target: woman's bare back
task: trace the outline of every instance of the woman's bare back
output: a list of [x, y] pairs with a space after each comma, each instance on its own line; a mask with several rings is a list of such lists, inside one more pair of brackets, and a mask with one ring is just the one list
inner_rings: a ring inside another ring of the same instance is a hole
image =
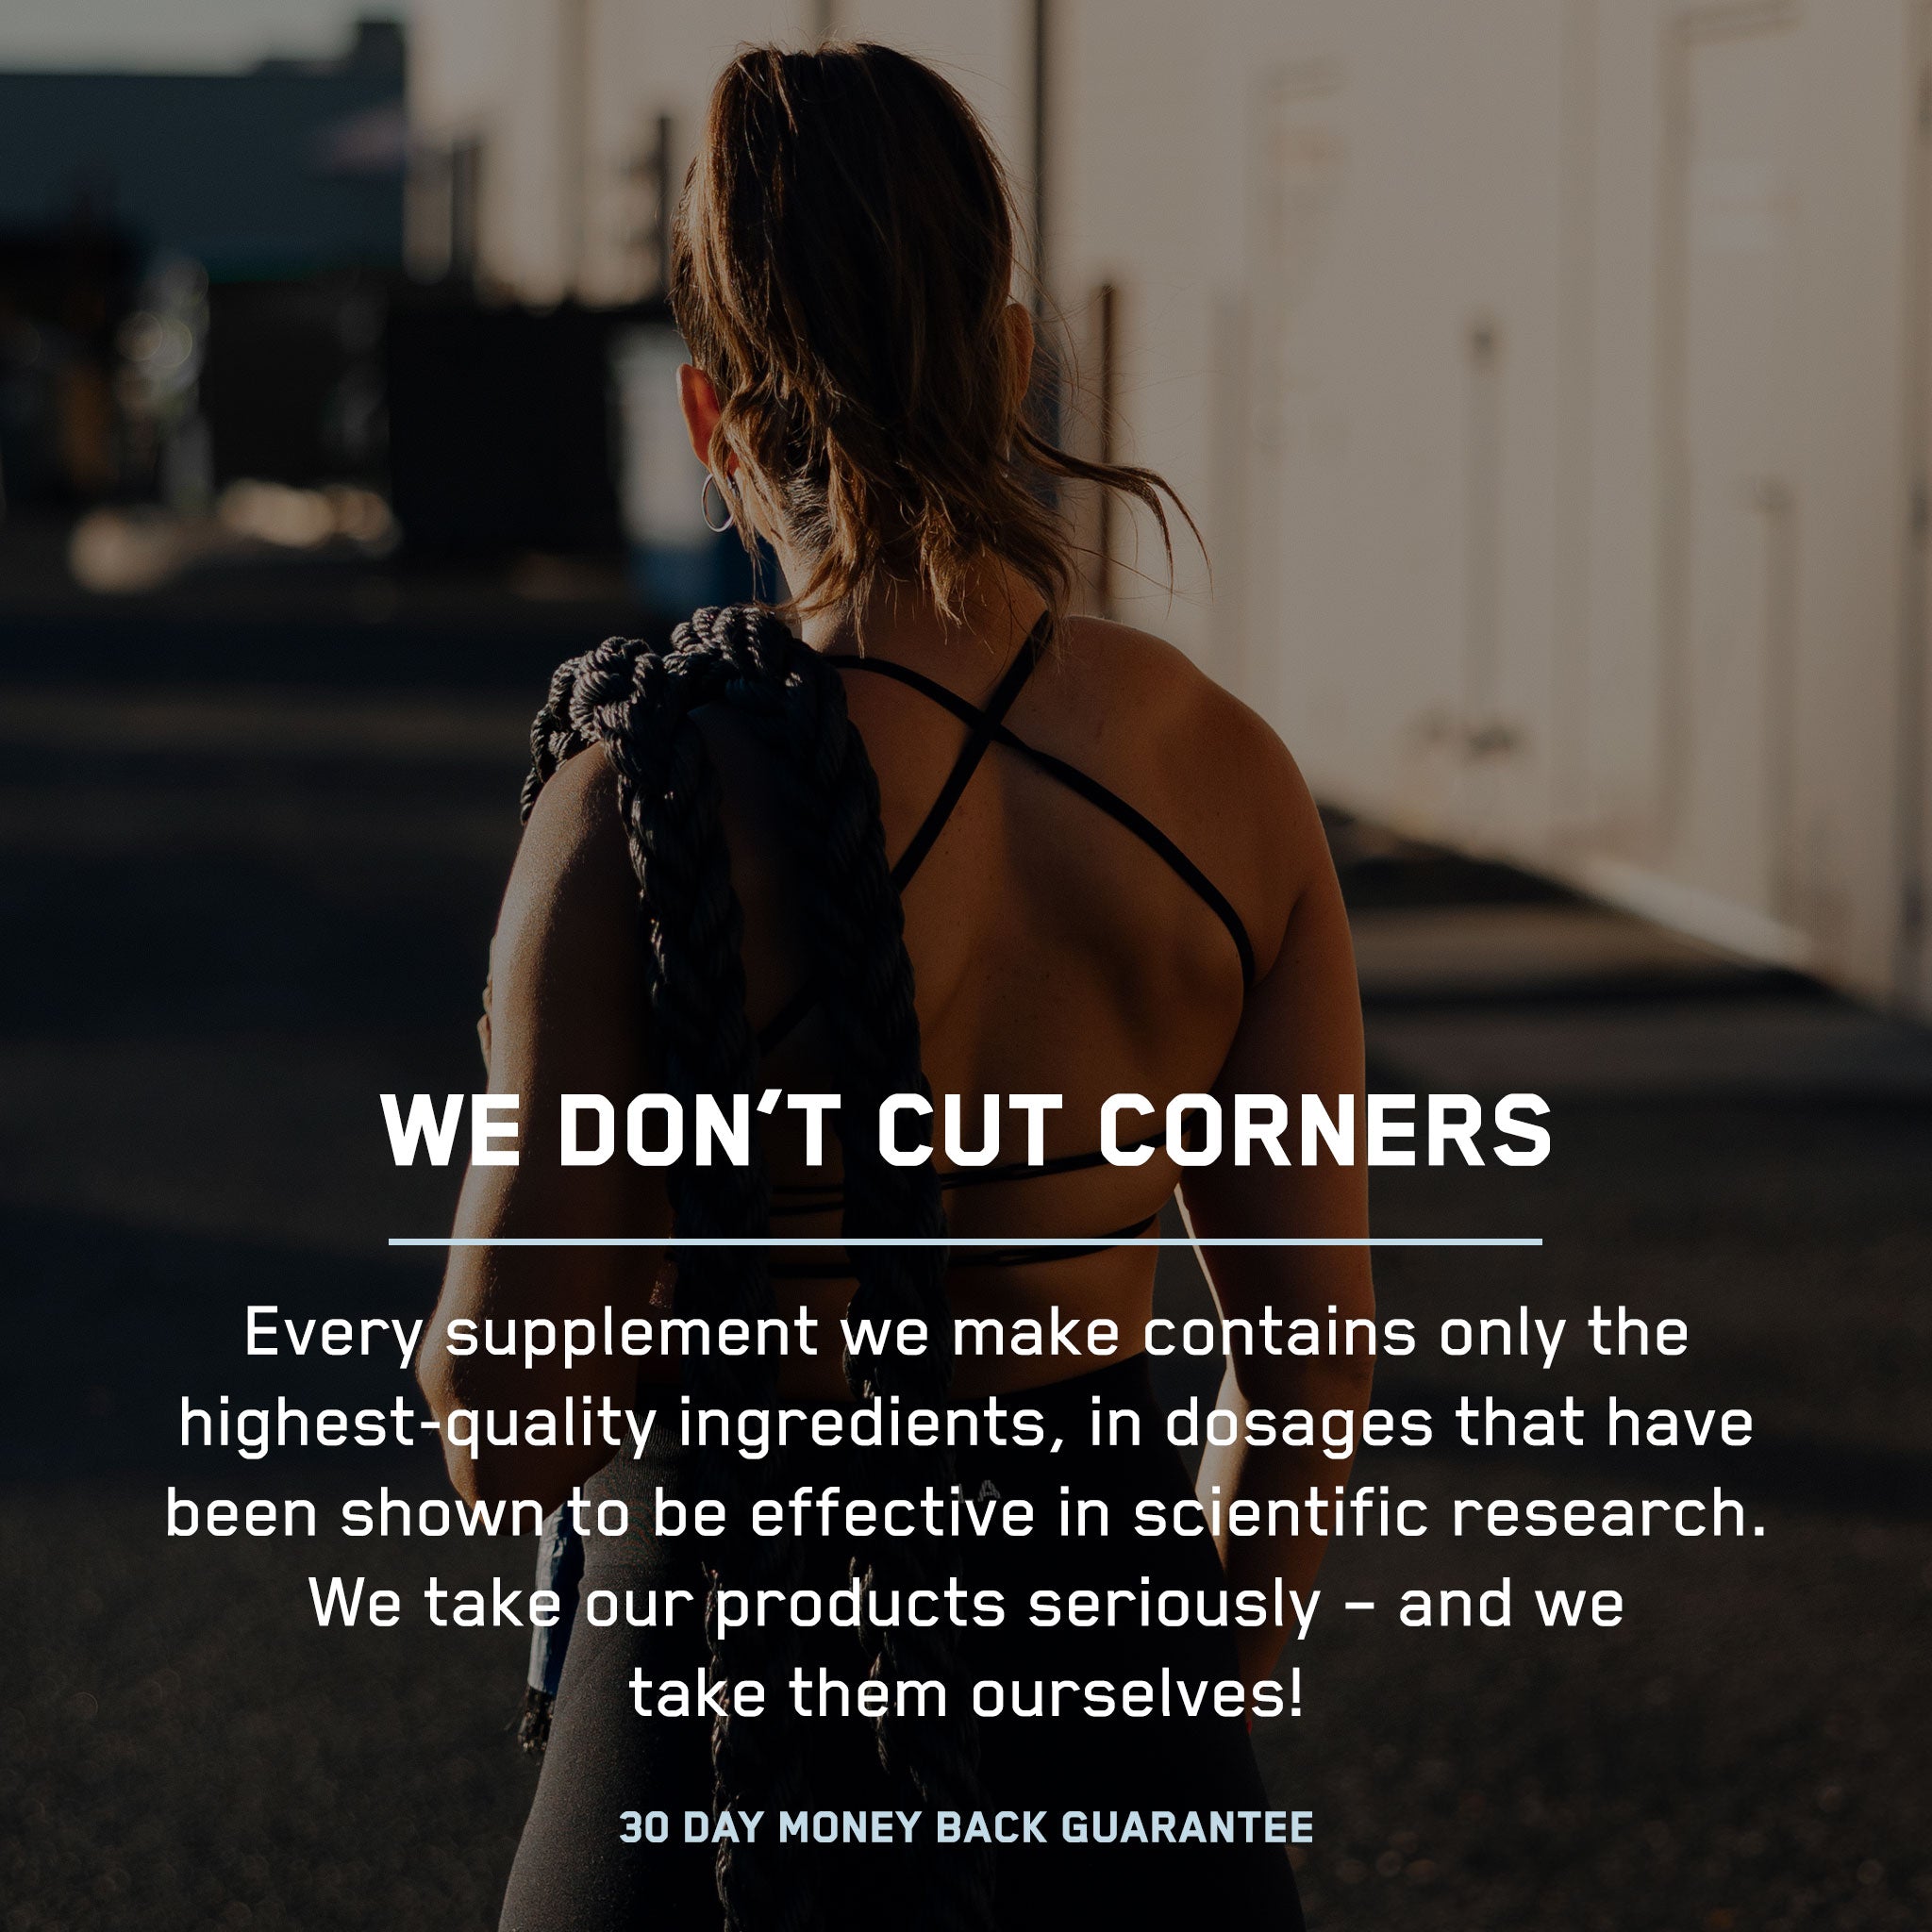
[[[1044, 1118], [1047, 1160], [1097, 1152], [1101, 1105], [1112, 1092], [1140, 1092], [1158, 1111], [1174, 1094], [1212, 1090], [1228, 1063], [1249, 999], [1241, 941], [1184, 874], [1129, 828], [1020, 752], [996, 742], [978, 764], [902, 895], [928, 1079], [935, 1095], [963, 1095], [964, 1144], [982, 1142], [981, 1095], [1058, 1094], [1063, 1105]], [[1123, 625], [1063, 621], [1006, 720], [1020, 741], [1102, 785], [1157, 827], [1211, 884], [1251, 950], [1257, 991], [1266, 987], [1296, 906], [1330, 875], [1318, 821], [1290, 758], [1271, 731], [1167, 644]], [[722, 780], [735, 888], [743, 909], [748, 1012], [761, 1028], [789, 1005], [810, 973], [809, 908], [799, 902], [779, 797], [756, 737], [724, 710], [699, 715]], [[636, 896], [608, 763], [594, 751], [568, 764], [540, 800], [506, 905], [500, 966], [514, 974], [523, 900], [601, 893], [626, 908]], [[1178, 1170], [1158, 1151], [1138, 1168], [1100, 1164], [949, 1191], [949, 1227], [977, 1237], [1105, 1236], [1148, 1221], [1173, 1191]], [[891, 676], [846, 669], [847, 705], [878, 775], [886, 851], [899, 856], [925, 819], [970, 731], [931, 696]], [[1153, 1252], [1124, 1243], [1070, 1259], [955, 1267], [948, 1288], [956, 1314], [1016, 1316], [1057, 1305], [1063, 1314], [1112, 1317], [1128, 1333], [1148, 1312]], [[1020, 623], [996, 641], [874, 657], [924, 675], [975, 705], [996, 687], [1025, 641]], [[838, 1075], [821, 1028], [809, 1014], [767, 1058], [769, 1083], [794, 1091], [838, 1091]], [[803, 1117], [780, 1111], [762, 1130], [779, 1202], [807, 1202], [837, 1171], [806, 1167]], [[1053, 1379], [1083, 1365], [1066, 1358], [960, 1364], [959, 1392]], [[850, 1293], [850, 1279], [800, 1277], [776, 1257], [780, 1307], [804, 1304], [831, 1328]], [[789, 1370], [787, 1392], [836, 1396], [842, 1390], [836, 1357]], [[590, 1091], [649, 1084], [627, 1057], [640, 1042], [605, 1034], [612, 1062]], [[629, 1222], [662, 1224], [662, 1193], [649, 1171], [631, 1170]], [[780, 1213], [774, 1230], [823, 1236], [838, 1230], [837, 1208]], [[1025, 1115], [1002, 1105], [999, 1166], [1026, 1157]], [[569, 1003], [595, 1028], [606, 978]], [[1124, 1143], [1161, 1125], [1129, 1113], [1119, 1133]]]

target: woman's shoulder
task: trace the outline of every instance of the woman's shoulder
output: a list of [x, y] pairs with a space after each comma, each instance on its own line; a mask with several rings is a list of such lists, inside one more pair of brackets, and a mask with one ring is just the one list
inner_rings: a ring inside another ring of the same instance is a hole
[[1067, 620], [1060, 628], [1066, 661], [1085, 698], [1097, 705], [1114, 730], [1134, 720], [1141, 729], [1167, 742], [1174, 756], [1185, 759], [1191, 752], [1212, 757], [1234, 782], [1288, 784], [1295, 774], [1294, 760], [1281, 738], [1259, 714], [1205, 672], [1184, 651], [1155, 634], [1115, 622], [1082, 616]]
[[543, 861], [543, 871], [564, 875], [588, 864], [594, 868], [624, 851], [617, 770], [603, 743], [594, 741], [563, 759], [539, 791], [526, 821], [523, 844], [531, 857]]
[[608, 937], [614, 921], [629, 917], [635, 891], [627, 836], [621, 811], [618, 774], [602, 743], [593, 743], [563, 760], [537, 793], [519, 843], [499, 918], [497, 947], [521, 952], [539, 945]]
[[1083, 709], [1104, 740], [1156, 757], [1161, 774], [1193, 792], [1239, 794], [1263, 809], [1271, 803], [1287, 808], [1305, 791], [1295, 761], [1282, 738], [1258, 713], [1206, 673], [1178, 647], [1147, 631], [1099, 619], [1077, 618], [1062, 626], [1066, 666]]
[[1252, 916], [1253, 939], [1264, 962], [1309, 877], [1330, 862], [1318, 810], [1290, 748], [1269, 723], [1174, 645], [1147, 631], [1093, 618], [1075, 618], [1061, 625], [1064, 672], [1094, 755], [1158, 799], [1151, 812]]

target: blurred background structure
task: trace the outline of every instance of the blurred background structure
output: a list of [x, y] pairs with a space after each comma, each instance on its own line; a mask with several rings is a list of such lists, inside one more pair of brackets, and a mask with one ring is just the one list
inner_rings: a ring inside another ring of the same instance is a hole
[[[1927, 939], [1928, 4], [1917, 0], [425, 0], [359, 22], [353, 0], [13, 0], [0, 19], [0, 891], [27, 939], [0, 954], [0, 1197], [10, 1286], [0, 1419], [0, 1613], [16, 1637], [0, 1697], [0, 1926], [487, 1926], [529, 1790], [504, 1732], [522, 1669], [513, 1633], [319, 1633], [306, 1626], [306, 1575], [361, 1567], [400, 1590], [523, 1570], [518, 1544], [168, 1541], [158, 1495], [440, 1490], [436, 1457], [217, 1465], [170, 1448], [180, 1394], [361, 1398], [351, 1375], [241, 1359], [238, 1308], [420, 1313], [435, 1280], [381, 1239], [447, 1224], [451, 1176], [388, 1168], [372, 1096], [467, 1085], [485, 942], [511, 850], [527, 720], [558, 658], [750, 586], [741, 552], [704, 531], [670, 378], [681, 352], [661, 303], [666, 225], [712, 75], [741, 40], [874, 34], [936, 59], [977, 105], [1012, 166], [1034, 301], [1058, 344], [1041, 399], [1081, 446], [1158, 466], [1207, 534], [1171, 600], [1145, 525], [1070, 500], [1091, 552], [1086, 603], [1172, 635], [1276, 724], [1324, 799], [1357, 939], [1377, 1087], [1548, 1094], [1559, 1157], [1525, 1174], [1378, 1175], [1384, 1232], [1521, 1228], [1551, 1242], [1529, 1260], [1391, 1256], [1378, 1274], [1390, 1313], [1641, 1305], [1692, 1323], [1678, 1400], [1753, 1407], [1759, 1435], [1720, 1473], [1768, 1530], [1746, 1547], [1337, 1549], [1333, 1591], [1588, 1580], [1630, 1597], [1620, 1632], [1443, 1632], [1439, 1646], [1333, 1626], [1309, 1644], [1307, 1714], [1257, 1738], [1273, 1790], [1323, 1821], [1302, 1877], [1317, 1926], [1685, 1932], [1924, 1926], [1932, 1913], [1922, 1807], [1928, 1768], [1932, 1075]], [[1451, 1451], [1362, 1465], [1416, 1494], [1670, 1492], [1712, 1479], [1699, 1459], [1473, 1461]], [[1480, 1386], [1528, 1401], [1538, 1378], [1494, 1364]], [[1448, 1391], [1389, 1378], [1381, 1399], [1443, 1407]], [[1657, 1387], [1577, 1374], [1582, 1399]]]
[[1524, 860], [1734, 951], [1809, 969], [1919, 1012], [1931, 1009], [1924, 512], [1928, 433], [1926, 8], [1917, 1], [1484, 0], [1447, 8], [1418, 0], [1231, 0], [1196, 11], [1141, 0], [846, 0], [707, 8], [585, 0], [419, 0], [410, 94], [415, 129], [476, 192], [412, 204], [411, 254], [425, 263], [473, 252], [484, 276], [526, 299], [634, 300], [659, 286], [662, 193], [691, 152], [708, 83], [735, 41], [818, 30], [880, 38], [934, 56], [973, 97], [1015, 169], [1041, 301], [1069, 320], [1079, 375], [1115, 408], [1106, 432], [1170, 476], [1203, 520], [1216, 591], [1165, 613], [1140, 530], [1096, 583], [1105, 603], [1164, 624], [1300, 745], [1323, 794], [1417, 832]]
[[1406, 831], [1533, 866], [1739, 955], [1812, 972], [1907, 1011], [1932, 1012], [1925, 501], [1932, 396], [1925, 75], [1929, 17], [1920, 0], [1475, 0], [1464, 7], [1227, 0], [1197, 16], [1142, 0], [817, 0], [698, 7], [667, 0], [416, 0], [408, 27], [363, 20], [335, 58], [268, 58], [234, 75], [23, 73], [0, 76], [0, 464], [12, 509], [112, 504], [74, 533], [73, 568], [93, 589], [134, 591], [209, 562], [317, 548], [503, 566], [556, 591], [602, 578], [665, 616], [747, 585], [741, 559], [705, 532], [664, 375], [680, 352], [661, 308], [670, 214], [717, 67], [741, 39], [873, 34], [933, 57], [972, 96], [1013, 166], [1034, 299], [1064, 327], [1054, 404], [1070, 433], [1163, 469], [1202, 520], [1215, 575], [1188, 558], [1171, 608], [1143, 526], [1084, 506], [1094, 605], [1163, 626], [1282, 728], [1325, 798]]

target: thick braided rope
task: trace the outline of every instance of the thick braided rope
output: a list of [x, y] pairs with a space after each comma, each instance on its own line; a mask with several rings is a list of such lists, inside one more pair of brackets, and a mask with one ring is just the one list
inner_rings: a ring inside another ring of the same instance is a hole
[[[691, 1105], [696, 1094], [750, 1092], [758, 1087], [758, 1050], [744, 1009], [741, 917], [730, 881], [717, 781], [688, 706], [717, 695], [724, 667], [702, 659], [673, 658], [672, 704], [655, 704], [643, 690], [607, 736], [643, 901], [650, 908], [647, 974], [666, 1087]], [[700, 1455], [706, 1492], [725, 1500], [732, 1533], [710, 1575], [708, 1632], [714, 1660], [723, 1674], [784, 1685], [797, 1657], [797, 1638], [788, 1620], [753, 1623], [725, 1640], [717, 1633], [717, 1592], [724, 1574], [753, 1590], [796, 1587], [799, 1552], [746, 1531], [752, 1505], [774, 1491], [770, 1476], [718, 1444]], [[809, 1796], [799, 1759], [767, 1724], [724, 1716], [713, 1724], [714, 1806], [719, 1809], [798, 1809]], [[762, 1163], [681, 1163], [673, 1172], [672, 1196], [676, 1232], [699, 1237], [767, 1232], [770, 1190]], [[775, 1311], [768, 1273], [758, 1250], [677, 1249], [681, 1303], [712, 1318], [755, 1321]], [[719, 1846], [717, 1880], [727, 1926], [801, 1928], [817, 1923], [808, 1890], [781, 1884], [774, 1860], [727, 1840]], [[753, 1354], [736, 1359], [702, 1353], [691, 1358], [688, 1379], [694, 1397], [731, 1412], [771, 1406], [776, 1395], [776, 1361]]]
[[[791, 787], [789, 819], [810, 863], [823, 1009], [839, 1053], [845, 1114], [860, 1130], [845, 1135], [846, 1232], [941, 1235], [945, 1227], [936, 1174], [884, 1162], [873, 1130], [879, 1101], [894, 1091], [925, 1091], [901, 910], [885, 855], [875, 780], [858, 735], [850, 728], [838, 675], [751, 607], [696, 613], [663, 657], [616, 640], [559, 669], [534, 729], [525, 815], [557, 764], [592, 741], [604, 743], [619, 774], [621, 802], [649, 922], [647, 980], [670, 1091], [749, 1091], [757, 1083], [757, 1049], [744, 1018], [739, 917], [717, 815], [716, 782], [689, 713], [694, 704], [722, 700], [766, 721], [786, 755], [775, 767]], [[954, 1634], [866, 1626], [873, 1674], [889, 1682], [937, 1679], [948, 1687], [946, 1718], [879, 1721], [880, 1757], [908, 1803], [970, 1809], [978, 1802], [976, 1725], [956, 1682]], [[942, 1250], [858, 1250], [854, 1319], [925, 1318], [932, 1346], [921, 1358], [855, 1357], [845, 1364], [853, 1393], [943, 1404], [953, 1365]], [[767, 1204], [763, 1172], [689, 1169], [673, 1198], [680, 1233], [762, 1232]], [[769, 1276], [755, 1251], [695, 1251], [680, 1257], [680, 1305], [747, 1316], [770, 1307]], [[777, 1896], [768, 1860], [728, 1842], [720, 1849], [719, 1886], [730, 1926], [805, 1924], [814, 1909], [795, 1885]], [[777, 1718], [714, 1726], [717, 1803], [758, 1806], [752, 1792], [792, 1782], [771, 1759]], [[951, 1932], [991, 1924], [991, 1856], [977, 1849], [952, 1858], [921, 1892], [921, 1921]], [[865, 1591], [936, 1584], [931, 1555], [915, 1542], [885, 1548], [856, 1574]], [[778, 1589], [796, 1579], [798, 1551], [782, 1539], [753, 1540], [729, 1553], [735, 1577]], [[708, 1361], [724, 1372], [694, 1394], [728, 1405], [769, 1404], [774, 1376], [756, 1359]], [[891, 1486], [950, 1488], [953, 1459], [945, 1447], [896, 1453]], [[767, 1635], [757, 1663], [783, 1680], [797, 1644], [788, 1625]], [[731, 1507], [753, 1500], [741, 1460], [707, 1470]], [[887, 1488], [881, 1452], [868, 1453], [868, 1488]], [[733, 1635], [733, 1669], [748, 1666], [741, 1633]]]
[[[861, 741], [846, 721], [843, 682], [814, 658], [813, 675], [788, 686], [788, 747], [797, 786], [789, 815], [806, 848], [817, 854], [812, 910], [822, 1010], [830, 1027], [841, 1082], [846, 1234], [944, 1236], [943, 1202], [933, 1167], [901, 1168], [884, 1160], [875, 1135], [879, 1103], [892, 1091], [925, 1092], [912, 971], [904, 942], [902, 908], [885, 849], [876, 780]], [[956, 1633], [949, 1627], [880, 1626], [868, 1620], [863, 1631], [874, 1676], [889, 1684], [937, 1680], [947, 1687], [946, 1716], [901, 1720], [891, 1698], [877, 1724], [880, 1757], [908, 1807], [974, 1809], [979, 1806], [976, 1723], [958, 1679]], [[855, 1353], [845, 1364], [855, 1399], [897, 1395], [908, 1403], [943, 1407], [951, 1385], [953, 1341], [941, 1248], [856, 1250], [852, 1322], [923, 1318], [930, 1344], [921, 1357]], [[978, 1846], [957, 1851], [920, 1897], [922, 1922], [951, 1932], [991, 1924], [993, 1854]], [[956, 1469], [944, 1442], [928, 1447], [869, 1451], [860, 1465], [873, 1493], [949, 1493]], [[917, 1539], [881, 1542], [867, 1564], [854, 1563], [863, 1603], [876, 1591], [937, 1588], [944, 1582], [934, 1547]], [[744, 608], [699, 614], [692, 627], [719, 644], [757, 614]]]
[[[644, 938], [645, 983], [664, 1087], [692, 1107], [696, 1093], [748, 1093], [758, 1087], [758, 1048], [744, 1011], [741, 915], [731, 886], [716, 776], [690, 712], [756, 667], [696, 649], [680, 634], [666, 656], [614, 640], [560, 671], [533, 735], [534, 767], [525, 807], [558, 762], [591, 742], [603, 744], [618, 780], [618, 802], [647, 920]], [[761, 1160], [748, 1164], [679, 1162], [668, 1174], [682, 1306], [716, 1319], [756, 1320], [774, 1309], [764, 1256], [754, 1248], [676, 1248], [675, 1236], [761, 1235], [768, 1226], [769, 1185]], [[800, 1551], [785, 1540], [753, 1538], [748, 1529], [752, 1504], [774, 1491], [774, 1462], [759, 1470], [717, 1445], [701, 1457], [703, 1492], [724, 1501], [731, 1532], [709, 1574], [707, 1634], [718, 1674], [784, 1684], [797, 1655], [796, 1634], [786, 1620], [718, 1637], [715, 1611], [722, 1571], [745, 1589], [796, 1588]], [[738, 1809], [798, 1809], [809, 1799], [802, 1762], [771, 1722], [724, 1719], [713, 1722], [714, 1806]], [[781, 1881], [774, 1859], [722, 1843], [717, 1877], [727, 1927], [803, 1932], [820, 1923], [808, 1886]], [[698, 1402], [732, 1410], [770, 1407], [776, 1393], [774, 1360], [700, 1354], [686, 1358], [687, 1382]]]

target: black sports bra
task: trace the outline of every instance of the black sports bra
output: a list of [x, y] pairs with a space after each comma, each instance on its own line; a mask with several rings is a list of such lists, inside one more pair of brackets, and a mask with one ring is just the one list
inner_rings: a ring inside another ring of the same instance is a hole
[[[1237, 949], [1245, 989], [1253, 986], [1257, 966], [1250, 938], [1231, 902], [1168, 836], [1126, 801], [1086, 773], [1021, 739], [1004, 721], [1042, 655], [1051, 634], [1050, 614], [1042, 614], [983, 708], [908, 666], [853, 654], [829, 654], [828, 662], [892, 678], [939, 705], [969, 725], [968, 736], [937, 796], [891, 872], [893, 885], [903, 891], [932, 849], [991, 745], [1013, 751], [1111, 817], [1164, 860], [1222, 922]], [[1158, 1213], [1129, 1226], [1095, 1238], [1091, 1245], [967, 1250], [953, 1257], [954, 1267], [1008, 1267], [1098, 1254], [1148, 1233], [1159, 1222]], [[1098, 1149], [1033, 1164], [1023, 1162], [948, 1172], [940, 1178], [944, 1191], [1053, 1175], [1100, 1166], [1107, 1157]], [[777, 1185], [772, 1219], [801, 1218], [836, 1210], [842, 1205], [842, 1190], [835, 1183]], [[768, 1054], [792, 1033], [817, 1003], [818, 990], [808, 981], [758, 1034], [759, 1048]], [[774, 1262], [772, 1274], [791, 1278], [843, 1278], [850, 1274], [849, 1262]], [[1125, 1151], [1158, 1144], [1158, 1135], [1129, 1144]]]

